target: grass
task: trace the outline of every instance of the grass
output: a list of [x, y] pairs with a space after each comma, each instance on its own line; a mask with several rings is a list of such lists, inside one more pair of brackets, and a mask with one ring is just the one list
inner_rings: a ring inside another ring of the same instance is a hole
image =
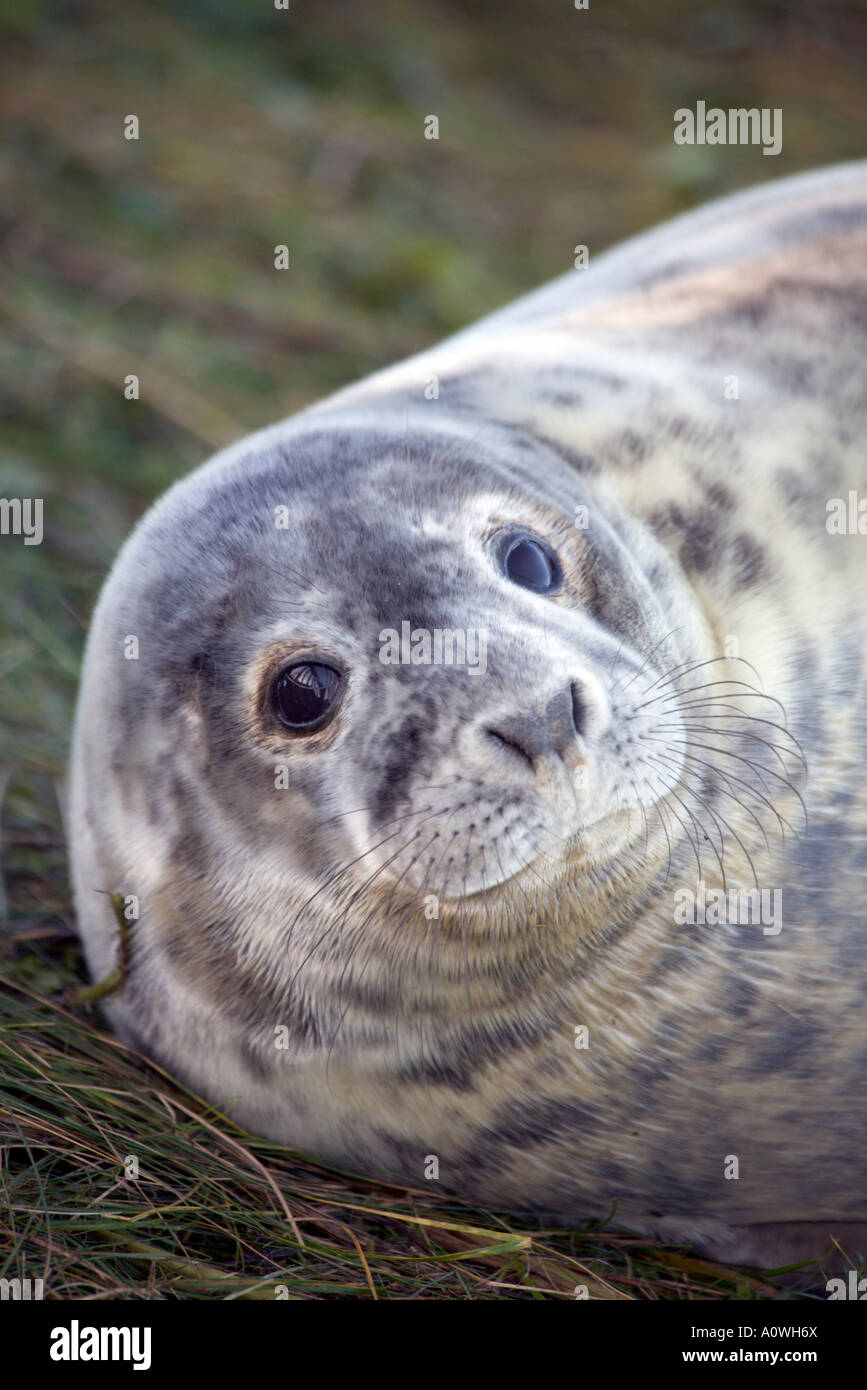
[[[70, 724], [87, 618], [111, 559], [134, 521], [164, 488], [222, 444], [430, 342], [569, 266], [577, 241], [597, 250], [706, 196], [856, 154], [867, 117], [864, 6], [738, 3], [711, 11], [671, 0], [577, 13], [561, 0], [476, 6], [470, 0], [315, 4], [293, 0], [289, 14], [238, 0], [63, 5], [17, 2], [4, 7], [0, 239], [7, 274], [0, 290], [0, 497], [43, 497], [46, 539], [38, 548], [0, 537], [0, 800], [4, 873], [0, 879], [0, 1277], [44, 1277], [47, 1298], [274, 1298], [277, 1284], [292, 1298], [572, 1298], [579, 1283], [600, 1299], [713, 1299], [786, 1297], [772, 1278], [728, 1270], [616, 1233], [616, 1215], [604, 1230], [544, 1231], [415, 1192], [340, 1173], [247, 1134], [119, 1044], [75, 997], [85, 981], [69, 898], [61, 809]], [[755, 149], [673, 149], [672, 110], [697, 100], [784, 108], [784, 153], [770, 161]], [[424, 116], [440, 116], [440, 141], [423, 141]], [[291, 270], [274, 271], [273, 248], [289, 245]], [[140, 140], [122, 139], [123, 118], [139, 115]], [[123, 378], [139, 375], [141, 400], [124, 399]], [[139, 1177], [124, 1175], [128, 1156], [138, 1158]]]
[[[538, 1230], [417, 1191], [336, 1172], [276, 1145], [251, 1137], [69, 1007], [61, 994], [49, 999], [20, 981], [3, 992], [4, 1027], [0, 1047], [4, 1116], [3, 1233], [7, 1245], [0, 1276], [43, 1278], [50, 1298], [199, 1298], [573, 1298], [581, 1284], [592, 1299], [774, 1297], [773, 1283], [617, 1234]], [[29, 943], [53, 955], [61, 944], [57, 937], [33, 935]]]

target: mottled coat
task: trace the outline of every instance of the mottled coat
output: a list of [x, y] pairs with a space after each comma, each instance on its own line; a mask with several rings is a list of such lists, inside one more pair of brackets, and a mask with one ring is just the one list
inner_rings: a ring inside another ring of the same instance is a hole
[[[865, 658], [867, 535], [829, 530], [828, 500], [867, 497], [867, 164], [787, 180], [719, 203], [645, 234], [450, 340], [226, 451], [168, 492], [125, 545], [93, 616], [74, 739], [70, 827], [78, 920], [94, 976], [108, 974], [118, 950], [109, 892], [137, 898], [126, 980], [108, 1006], [119, 1032], [254, 1130], [350, 1166], [422, 1183], [439, 1165], [439, 1188], [488, 1204], [575, 1220], [614, 1213], [614, 1225], [766, 1265], [824, 1249], [830, 1234], [867, 1251], [867, 1014]], [[340, 710], [326, 729], [299, 737], [275, 720], [269, 691], [286, 662], [310, 654], [332, 661], [346, 678]], [[414, 630], [463, 629], [486, 634], [487, 668], [382, 663], [380, 634], [409, 620]], [[698, 886], [778, 891], [782, 928], [685, 922], [676, 905]], [[520, 531], [542, 539], [560, 568], [552, 593], [528, 591], [502, 571], [500, 538]]]

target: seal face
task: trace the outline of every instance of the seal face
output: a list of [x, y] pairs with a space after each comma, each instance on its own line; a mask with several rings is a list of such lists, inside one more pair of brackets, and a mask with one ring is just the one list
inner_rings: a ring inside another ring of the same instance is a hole
[[[101, 596], [89, 636], [73, 747], [70, 818], [77, 915], [92, 973], [108, 975], [118, 948], [109, 894], [123, 894], [133, 924], [128, 975], [106, 1007], [119, 1032], [254, 1130], [349, 1166], [419, 1182], [434, 1155], [444, 1189], [483, 1203], [570, 1219], [616, 1212], [617, 1225], [745, 1261], [782, 1262], [867, 1222], [864, 1194], [867, 955], [858, 889], [866, 869], [865, 538], [858, 529], [867, 406], [861, 365], [867, 345], [867, 165], [785, 181], [676, 220], [431, 350], [227, 450], [169, 491], [126, 543]], [[856, 493], [854, 533], [831, 526], [831, 503]]]

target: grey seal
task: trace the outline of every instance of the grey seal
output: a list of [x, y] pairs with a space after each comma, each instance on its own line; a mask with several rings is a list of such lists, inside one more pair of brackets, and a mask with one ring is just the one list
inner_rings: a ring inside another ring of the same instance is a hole
[[423, 1182], [482, 1204], [570, 1220], [596, 1216], [654, 1239], [689, 1242], [722, 1258], [769, 1265], [867, 1244], [865, 1081], [867, 730], [864, 702], [867, 454], [867, 164], [792, 178], [714, 204], [641, 236], [452, 338], [222, 452], [169, 491], [142, 520], [118, 557], [92, 618], [75, 727], [69, 823], [78, 922], [94, 978], [107, 976], [119, 961], [113, 893], [131, 924], [123, 982], [105, 1004], [118, 1032], [255, 1131], [353, 1168]]

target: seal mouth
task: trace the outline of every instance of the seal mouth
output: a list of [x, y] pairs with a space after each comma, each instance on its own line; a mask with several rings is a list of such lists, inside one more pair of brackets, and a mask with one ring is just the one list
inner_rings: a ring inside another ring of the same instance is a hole
[[[567, 884], [577, 887], [592, 871], [606, 869], [620, 856], [629, 854], [629, 862], [624, 865], [625, 873], [635, 869], [640, 877], [665, 863], [667, 846], [671, 845], [670, 835], [661, 832], [662, 856], [640, 853], [645, 837], [643, 818], [640, 831], [635, 835], [628, 833], [628, 827], [635, 817], [636, 807], [618, 807], [560, 839], [561, 855], [552, 867], [551, 857], [542, 848], [510, 875], [491, 884], [461, 895], [442, 895], [442, 904], [454, 907], [472, 906], [485, 910], [499, 897], [511, 898], [515, 891], [526, 892], [525, 879], [532, 887], [531, 897], [539, 899], [541, 891], [556, 893]], [[606, 827], [626, 825], [627, 833], [617, 838], [617, 842], [593, 854], [587, 841]], [[660, 795], [654, 806], [677, 804], [681, 784]]]

